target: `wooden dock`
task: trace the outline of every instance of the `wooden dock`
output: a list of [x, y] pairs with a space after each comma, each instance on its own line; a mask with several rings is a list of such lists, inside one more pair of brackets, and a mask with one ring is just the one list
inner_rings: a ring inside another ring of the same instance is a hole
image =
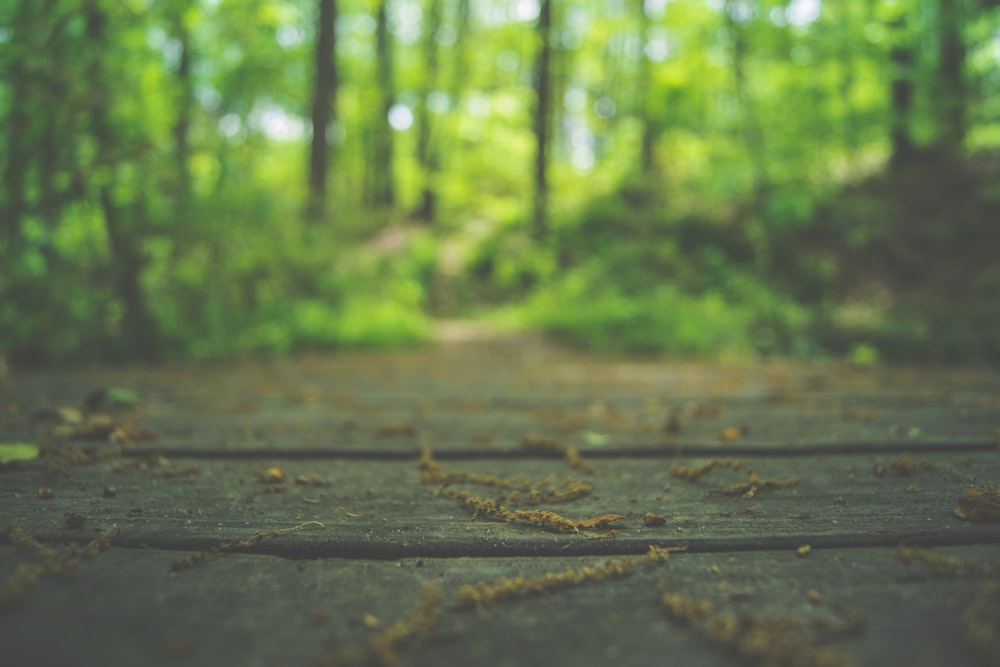
[[[357, 353], [268, 362], [12, 372], [0, 387], [5, 414], [0, 443], [46, 441], [45, 409], [80, 405], [99, 387], [128, 388], [140, 398], [138, 405], [94, 405], [120, 429], [85, 440], [79, 424], [41, 460], [0, 470], [0, 527], [15, 525], [0, 536], [0, 642], [4, 665], [241, 665], [508, 665], [639, 666], [656, 665], [1000, 665], [1000, 506], [990, 506], [989, 482], [1000, 482], [1000, 372], [987, 369], [869, 369], [784, 362], [729, 364], [596, 359], [540, 340], [514, 336], [434, 345], [398, 353]], [[955, 511], [963, 492], [984, 503], [963, 520]]]

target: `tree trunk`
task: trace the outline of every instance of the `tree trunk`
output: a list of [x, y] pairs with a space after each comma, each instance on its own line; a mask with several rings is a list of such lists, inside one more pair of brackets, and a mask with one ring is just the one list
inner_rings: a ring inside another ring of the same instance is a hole
[[388, 8], [389, 0], [381, 0], [378, 6], [376, 20], [376, 49], [377, 83], [379, 94], [379, 100], [373, 135], [374, 150], [373, 179], [373, 203], [378, 206], [392, 206], [395, 202], [394, 166], [393, 154], [394, 150], [393, 129], [389, 122], [389, 113], [394, 103], [395, 93], [394, 84], [392, 46], [388, 28]]
[[[48, 232], [48, 239], [41, 244], [41, 252], [51, 268], [58, 260], [58, 254], [52, 241], [60, 224], [65, 206], [81, 192], [74, 190], [74, 179], [66, 177], [80, 171], [76, 168], [74, 151], [77, 144], [77, 100], [67, 99], [65, 84], [76, 72], [79, 55], [75, 50], [79, 45], [69, 33], [69, 20], [59, 18], [58, 0], [45, 0], [41, 9], [42, 15], [53, 20], [46, 20], [47, 37], [44, 52], [47, 57], [46, 76], [37, 77], [31, 105], [35, 108], [37, 147], [33, 157], [37, 164], [37, 185], [33, 204], [29, 204], [38, 214]], [[29, 169], [26, 163], [22, 168]]]
[[434, 142], [433, 127], [429, 102], [438, 69], [438, 53], [437, 34], [440, 28], [442, 9], [441, 0], [429, 0], [423, 39], [424, 61], [424, 79], [420, 112], [417, 121], [417, 160], [423, 174], [421, 200], [415, 214], [418, 219], [428, 223], [433, 222], [436, 211], [437, 194], [435, 184], [440, 165], [437, 147]]
[[548, 237], [547, 209], [549, 192], [547, 175], [548, 167], [548, 152], [552, 121], [552, 0], [542, 0], [537, 26], [539, 42], [535, 70], [535, 85], [536, 103], [534, 123], [536, 150], [534, 170], [533, 233], [536, 240], [543, 241]]
[[108, 84], [102, 55], [108, 48], [106, 32], [108, 16], [98, 2], [92, 1], [85, 6], [85, 29], [90, 48], [89, 84], [92, 92], [88, 108], [92, 136], [96, 145], [96, 161], [108, 170], [108, 177], [97, 184], [98, 198], [103, 214], [111, 252], [111, 268], [114, 292], [122, 304], [122, 330], [125, 356], [146, 359], [154, 358], [158, 352], [156, 324], [148, 310], [141, 284], [141, 275], [145, 262], [136, 232], [129, 223], [126, 209], [117, 203], [114, 196], [116, 182], [115, 145], [115, 133], [109, 118], [108, 107], [113, 93]]
[[967, 51], [963, 33], [965, 23], [964, 4], [961, 0], [938, 0], [938, 53], [937, 82], [935, 94], [939, 147], [949, 154], [958, 155], [962, 153], [967, 130], [966, 121], [966, 100], [965, 63]]
[[310, 147], [309, 172], [309, 193], [308, 214], [311, 220], [322, 220], [327, 212], [328, 189], [327, 185], [331, 150], [327, 134], [336, 116], [336, 100], [337, 80], [335, 31], [337, 18], [336, 0], [319, 0], [319, 9], [315, 55], [315, 74], [312, 110], [312, 137]]
[[892, 44], [889, 54], [891, 70], [890, 93], [890, 113], [889, 124], [891, 153], [889, 164], [891, 170], [899, 170], [911, 162], [916, 151], [911, 131], [915, 85], [914, 81], [916, 60], [907, 25], [907, 20], [905, 14], [899, 14], [887, 23]]
[[450, 50], [450, 59], [452, 63], [452, 74], [449, 86], [449, 93], [453, 108], [457, 108], [468, 78], [467, 46], [470, 28], [470, 0], [458, 0], [455, 12], [456, 32], [455, 41]]
[[651, 87], [651, 62], [646, 50], [649, 43], [650, 20], [646, 7], [646, 0], [635, 0], [637, 7], [639, 26], [639, 39], [642, 47], [637, 82], [637, 91], [636, 110], [641, 124], [640, 153], [640, 172], [643, 177], [648, 176], [653, 172], [655, 160], [654, 149], [657, 136], [657, 131], [649, 110], [649, 91]]
[[[31, 89], [32, 79], [26, 65], [31, 56], [27, 51], [30, 47], [24, 45], [22, 53], [16, 53], [8, 63], [5, 75], [8, 99], [16, 102], [7, 104], [4, 126], [6, 135], [6, 159], [3, 168], [3, 191], [0, 197], [2, 202], [0, 226], [4, 242], [0, 247], [10, 256], [3, 262], [6, 266], [20, 246], [20, 225], [28, 204], [27, 168], [31, 158], [30, 139], [31, 120], [30, 111], [32, 93]], [[17, 24], [32, 25], [31, 3], [22, 3], [13, 22], [15, 31], [26, 29]]]
[[174, 145], [174, 155], [177, 186], [176, 212], [179, 219], [187, 216], [192, 195], [192, 178], [190, 170], [190, 142], [189, 138], [194, 97], [194, 89], [191, 74], [192, 67], [191, 36], [183, 15], [187, 12], [182, 11], [174, 19], [174, 36], [180, 47], [180, 54], [175, 75], [179, 92], [177, 104], [176, 119], [172, 129]]
[[766, 149], [762, 132], [756, 116], [752, 94], [748, 89], [749, 78], [746, 73], [746, 62], [749, 50], [746, 33], [742, 23], [741, 5], [731, 0], [727, 0], [725, 8], [726, 22], [732, 44], [731, 59], [735, 95], [740, 114], [740, 132], [744, 146], [752, 171], [752, 182], [751, 189], [755, 197], [761, 197], [767, 188], [769, 181], [766, 158]]
[[[11, 104], [5, 122], [7, 137], [6, 148], [7, 156], [3, 177], [5, 195], [3, 202], [3, 219], [0, 223], [6, 242], [4, 246], [9, 250], [19, 246], [20, 224], [26, 205], [26, 168], [29, 158], [28, 138], [30, 119], [27, 112], [27, 105]], [[8, 68], [7, 81], [11, 99], [25, 100], [23, 93], [27, 80], [21, 63], [14, 61]]]

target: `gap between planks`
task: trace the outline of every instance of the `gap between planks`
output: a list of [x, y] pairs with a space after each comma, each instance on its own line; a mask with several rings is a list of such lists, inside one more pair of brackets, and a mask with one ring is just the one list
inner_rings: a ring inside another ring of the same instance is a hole
[[[822, 455], [892, 454], [913, 453], [958, 453], [1000, 451], [1000, 441], [988, 438], [939, 438], [919, 440], [852, 441], [834, 442], [788, 442], [771, 444], [747, 442], [727, 443], [695, 442], [678, 445], [627, 445], [604, 449], [578, 447], [579, 454], [591, 458], [607, 459], [628, 458], [670, 458], [696, 456], [747, 456], [798, 457]], [[343, 459], [399, 461], [417, 460], [421, 449], [375, 448], [365, 446], [320, 448], [254, 448], [250, 449], [163, 447], [145, 445], [125, 450], [122, 455], [128, 457], [140, 457], [155, 453], [175, 458], [251, 460], [280, 458], [295, 459]], [[558, 454], [524, 449], [519, 447], [487, 449], [478, 448], [446, 449], [432, 447], [435, 458], [442, 460], [490, 460], [558, 458]]]
[[[346, 538], [316, 540], [289, 534], [278, 540], [264, 540], [251, 547], [229, 546], [219, 556], [229, 553], [275, 556], [293, 560], [312, 560], [330, 558], [354, 560], [398, 560], [408, 558], [485, 558], [508, 557], [623, 556], [644, 554], [652, 546], [667, 548], [681, 553], [746, 553], [770, 551], [794, 551], [805, 544], [814, 549], [894, 548], [901, 545], [917, 547], [956, 547], [1000, 544], [1000, 531], [986, 526], [957, 534], [935, 530], [920, 532], [881, 534], [804, 534], [771, 536], [674, 538], [626, 536], [596, 540], [567, 535], [550, 542], [540, 542], [536, 539], [520, 539], [515, 535], [496, 536], [496, 541], [487, 544], [457, 541], [381, 540], [356, 535]], [[207, 551], [227, 540], [203, 537], [147, 534], [134, 536], [110, 535], [111, 546], [124, 549], [194, 552]], [[61, 531], [33, 533], [33, 537], [46, 542], [69, 543], [85, 540], [79, 534]], [[10, 543], [5, 535], [0, 535], [0, 544]]]

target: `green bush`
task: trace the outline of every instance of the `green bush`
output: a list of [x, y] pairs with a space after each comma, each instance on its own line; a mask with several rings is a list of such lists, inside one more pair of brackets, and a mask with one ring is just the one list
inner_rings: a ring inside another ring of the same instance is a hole
[[765, 287], [750, 280], [733, 282], [743, 285], [728, 295], [722, 290], [687, 295], [672, 284], [655, 284], [643, 293], [627, 294], [614, 283], [613, 276], [600, 261], [568, 272], [552, 284], [536, 291], [524, 304], [522, 314], [524, 323], [598, 350], [620, 353], [658, 353], [709, 358], [753, 356], [762, 353], [807, 353], [808, 347], [803, 339], [808, 319], [803, 309], [769, 292]]
[[[150, 261], [145, 277], [155, 314], [174, 355], [212, 358], [254, 355], [281, 356], [303, 349], [328, 349], [401, 346], [424, 340], [430, 328], [424, 311], [425, 284], [434, 271], [435, 250], [425, 235], [389, 254], [365, 248], [362, 237], [355, 233], [349, 245], [342, 247], [335, 227], [311, 224], [285, 213], [272, 201], [269, 210], [253, 215], [243, 210], [238, 198], [217, 198], [210, 209], [194, 212], [201, 222], [178, 241], [164, 239], [149, 242]], [[244, 215], [239, 236], [230, 240], [224, 232], [227, 222]]]

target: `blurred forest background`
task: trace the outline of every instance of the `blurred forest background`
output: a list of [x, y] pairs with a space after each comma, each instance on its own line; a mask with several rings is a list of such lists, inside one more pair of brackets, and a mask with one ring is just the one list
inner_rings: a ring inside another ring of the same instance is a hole
[[425, 338], [438, 318], [473, 318], [548, 331], [601, 351], [710, 357], [844, 356], [860, 364], [889, 360], [997, 362], [1000, 350], [1000, 0], [0, 0], [0, 356], [35, 363], [163, 358], [208, 358], [414, 343]]

